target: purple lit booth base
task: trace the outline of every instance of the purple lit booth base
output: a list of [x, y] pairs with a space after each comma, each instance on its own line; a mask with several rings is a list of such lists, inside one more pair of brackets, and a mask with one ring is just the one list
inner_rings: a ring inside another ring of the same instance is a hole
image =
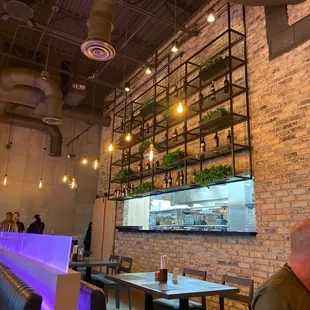
[[[71, 237], [49, 236], [41, 235], [42, 238], [36, 238], [37, 235], [28, 234], [31, 237], [20, 238], [23, 234], [0, 233], [0, 261], [7, 265], [14, 273], [31, 286], [43, 297], [42, 310], [62, 310], [77, 309], [80, 287], [80, 274], [71, 270], [68, 271], [69, 257], [71, 246]], [[65, 257], [54, 252], [57, 248]], [[63, 264], [67, 260], [67, 266]]]
[[56, 269], [63, 272], [67, 272], [69, 266], [72, 237], [64, 236], [47, 235], [27, 234], [5, 233], [0, 233], [0, 249], [6, 249], [38, 262]]

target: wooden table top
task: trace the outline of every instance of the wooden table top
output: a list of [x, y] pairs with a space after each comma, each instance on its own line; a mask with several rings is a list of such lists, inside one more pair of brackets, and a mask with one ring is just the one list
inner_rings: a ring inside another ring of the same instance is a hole
[[117, 262], [110, 261], [104, 260], [97, 258], [92, 257], [88, 257], [84, 259], [86, 260], [80, 261], [70, 261], [69, 266], [71, 268], [93, 267], [115, 267], [119, 266], [119, 263]]
[[178, 299], [196, 297], [217, 295], [225, 293], [238, 293], [239, 289], [234, 287], [218, 284], [183, 276], [178, 276], [177, 282], [172, 282], [172, 274], [168, 274], [168, 279], [167, 283], [161, 283], [154, 280], [154, 272], [147, 272], [145, 273], [134, 273], [126, 274], [106, 275], [105, 277], [108, 279], [124, 285], [144, 292], [148, 294], [167, 299]]

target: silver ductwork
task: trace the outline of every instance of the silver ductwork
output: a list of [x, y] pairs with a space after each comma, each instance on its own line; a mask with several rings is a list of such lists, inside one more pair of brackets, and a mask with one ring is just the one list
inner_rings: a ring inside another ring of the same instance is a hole
[[88, 21], [88, 37], [81, 46], [81, 51], [89, 58], [98, 61], [106, 61], [113, 58], [115, 55], [115, 50], [110, 43], [111, 39], [111, 34], [114, 28], [113, 24], [113, 20], [115, 11], [116, 4], [116, 0], [94, 0], [92, 6], [90, 14]]
[[252, 6], [272, 6], [291, 5], [296, 5], [306, 1], [307, 0], [231, 0], [227, 2], [229, 2], [243, 5]]
[[[62, 107], [63, 101], [63, 97], [62, 93], [55, 83], [51, 79], [43, 80], [38, 72], [29, 69], [19, 68], [14, 68], [3, 71], [0, 75], [0, 86], [3, 90], [8, 91], [18, 92], [20, 87], [25, 85], [31, 87], [38, 88], [44, 93], [45, 97], [45, 114], [42, 120], [46, 123], [52, 125], [57, 125], [61, 124]], [[24, 101], [23, 106], [28, 104]]]
[[45, 132], [50, 135], [51, 140], [50, 141], [50, 145], [49, 156], [61, 156], [62, 148], [62, 135], [58, 127], [44, 123], [39, 119], [23, 116], [15, 114], [4, 112], [0, 117], [0, 122], [26, 128], [33, 129]]

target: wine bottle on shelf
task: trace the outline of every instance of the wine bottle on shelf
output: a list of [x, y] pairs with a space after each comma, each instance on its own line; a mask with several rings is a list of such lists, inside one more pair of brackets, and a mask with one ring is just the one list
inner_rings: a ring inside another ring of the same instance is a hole
[[210, 99], [213, 101], [217, 100], [216, 99], [216, 96], [215, 83], [216, 82], [212, 81], [211, 91], [211, 95]]
[[194, 183], [196, 174], [196, 169], [194, 167], [193, 171], [192, 180]]
[[204, 137], [201, 138], [200, 147], [200, 153], [204, 153], [206, 150], [205, 145], [206, 147]]
[[141, 172], [143, 171], [143, 164], [141, 160], [138, 166], [138, 171]]
[[148, 122], [146, 125], [146, 131], [145, 129], [146, 133], [149, 133], [150, 127]]
[[160, 163], [158, 159], [155, 163], [155, 166], [158, 167], [160, 166]]
[[117, 197], [118, 189], [116, 188], [114, 192], [114, 196]]
[[229, 81], [227, 77], [227, 74], [224, 81], [224, 93], [227, 94], [229, 93], [230, 89], [230, 85]]
[[215, 145], [215, 146], [218, 150], [219, 147], [219, 138], [217, 132], [216, 133], [214, 137]]
[[178, 141], [178, 133], [177, 128], [175, 128], [173, 136], [174, 136], [175, 141]]
[[171, 173], [169, 173], [168, 184], [168, 188], [172, 187], [172, 178]]
[[184, 185], [185, 176], [184, 175], [183, 170], [181, 170], [180, 179], [179, 183], [180, 185]]
[[139, 134], [142, 139], [143, 137], [143, 132], [144, 134], [143, 125], [141, 125], [139, 130]]
[[177, 175], [175, 184], [177, 185], [175, 186], [179, 186], [180, 184], [180, 172], [178, 172]]
[[165, 190], [168, 186], [168, 176], [166, 172], [165, 177], [163, 183], [163, 187]]
[[227, 138], [227, 144], [229, 148], [231, 148], [232, 140], [231, 134], [229, 129], [228, 133]]
[[151, 166], [150, 163], [147, 163], [146, 166], [146, 170], [150, 170]]

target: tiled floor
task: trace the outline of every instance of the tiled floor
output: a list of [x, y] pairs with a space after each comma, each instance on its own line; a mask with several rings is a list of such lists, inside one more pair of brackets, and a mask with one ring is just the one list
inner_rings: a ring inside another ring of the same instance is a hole
[[[138, 291], [134, 290], [132, 290], [132, 310], [144, 310], [144, 294]], [[129, 309], [128, 304], [128, 296], [127, 291], [121, 291], [121, 305], [120, 310], [127, 310]], [[115, 303], [114, 294], [113, 290], [110, 290], [109, 295], [108, 303], [107, 306], [107, 310], [112, 310], [116, 309], [115, 307]]]

